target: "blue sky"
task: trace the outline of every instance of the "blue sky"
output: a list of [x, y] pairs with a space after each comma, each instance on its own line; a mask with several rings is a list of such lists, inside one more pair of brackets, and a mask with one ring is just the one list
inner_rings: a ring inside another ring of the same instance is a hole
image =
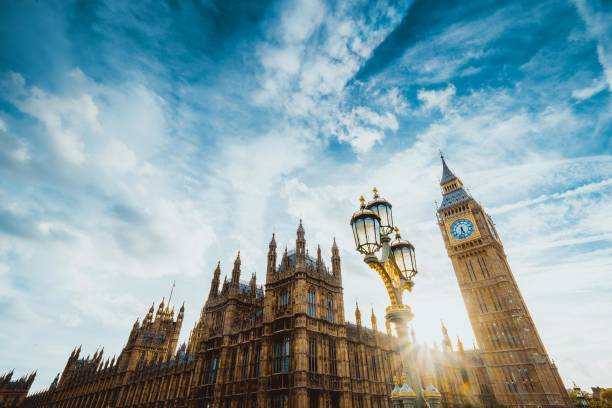
[[134, 319], [144, 314], [151, 301], [165, 297], [176, 279], [175, 301], [186, 301], [185, 338], [204, 301], [217, 258], [227, 273], [237, 250], [241, 250], [245, 280], [255, 271], [263, 277], [267, 244], [274, 230], [280, 245], [293, 246], [298, 219], [303, 219], [311, 252], [320, 243], [327, 257], [334, 235], [340, 244], [344, 271], [346, 314], [351, 319], [355, 300], [383, 315], [386, 291], [353, 250], [348, 222], [360, 196], [376, 185], [394, 205], [395, 216], [405, 236], [416, 245], [420, 272], [411, 301], [418, 340], [429, 344], [440, 339], [440, 319], [468, 345], [473, 337], [456, 281], [435, 221], [434, 201], [440, 199], [438, 150], [443, 149], [451, 166], [496, 221], [515, 274], [540, 333], [566, 384], [574, 380], [581, 386], [612, 385], [611, 328], [612, 222], [610, 218], [612, 191], [612, 4], [604, 1], [547, 1], [537, 2], [348, 1], [220, 2], [195, 0], [156, 2], [7, 1], [0, 3], [0, 319], [0, 372], [14, 367], [17, 374], [39, 368], [35, 389], [47, 386], [74, 346], [82, 343], [86, 354], [103, 345], [107, 354], [119, 353]]

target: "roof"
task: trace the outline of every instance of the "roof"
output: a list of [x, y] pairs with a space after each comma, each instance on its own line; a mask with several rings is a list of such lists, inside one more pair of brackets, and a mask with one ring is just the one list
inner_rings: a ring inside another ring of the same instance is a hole
[[[296, 263], [296, 254], [294, 250], [292, 250], [288, 252], [288, 262], [290, 267], [294, 267]], [[306, 255], [306, 264], [311, 267], [316, 268], [317, 263], [316, 260], [309, 255]], [[322, 265], [323, 270], [328, 271], [328, 270], [324, 263]]]
[[442, 178], [441, 179], [440, 184], [443, 184], [456, 178], [457, 178], [447, 165], [445, 161], [443, 156], [441, 156], [443, 168]]
[[[243, 294], [252, 295], [251, 288], [250, 284], [242, 282], [239, 282], [239, 293]], [[257, 296], [259, 298], [263, 297], [263, 288], [260, 286], [256, 288]]]
[[458, 203], [469, 200], [470, 198], [469, 194], [462, 188], [458, 189], [444, 194], [442, 202], [439, 208], [441, 210], [452, 206]]

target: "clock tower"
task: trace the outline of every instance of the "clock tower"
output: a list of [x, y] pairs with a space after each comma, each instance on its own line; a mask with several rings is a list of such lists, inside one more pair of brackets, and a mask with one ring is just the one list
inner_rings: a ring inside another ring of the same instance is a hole
[[510, 407], [553, 407], [570, 406], [571, 402], [555, 365], [551, 362], [509, 266], [501, 239], [498, 235], [492, 220], [481, 205], [465, 190], [461, 181], [449, 168], [441, 155], [443, 171], [440, 183], [443, 199], [437, 213], [439, 226], [444, 240], [447, 252], [451, 260], [475, 336], [479, 346], [479, 352], [490, 377], [495, 397], [500, 404]]

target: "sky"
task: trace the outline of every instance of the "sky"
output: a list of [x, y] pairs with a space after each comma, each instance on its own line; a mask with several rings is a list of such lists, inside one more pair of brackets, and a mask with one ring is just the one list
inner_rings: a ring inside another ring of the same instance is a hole
[[361, 194], [369, 195], [373, 185], [392, 203], [396, 223], [416, 248], [419, 273], [409, 301], [418, 343], [440, 342], [442, 319], [453, 337], [472, 345], [473, 333], [435, 218], [435, 201], [441, 199], [439, 149], [470, 192], [493, 217], [518, 283], [541, 336], [566, 385], [612, 387], [612, 3], [605, 1], [328, 1], [319, 0], [257, 1], [23, 1], [0, 1], [0, 373], [14, 368], [16, 376], [38, 369], [34, 390], [46, 387], [63, 367], [71, 350], [82, 343], [85, 355], [103, 346], [107, 356], [120, 353], [134, 320], [174, 289], [172, 304], [187, 306], [182, 338], [186, 338], [207, 296], [217, 259], [228, 274], [237, 251], [241, 251], [243, 280], [255, 273], [263, 284], [268, 243], [274, 231], [279, 247], [293, 248], [299, 219], [303, 219], [310, 253], [319, 245], [328, 259], [333, 236], [341, 247], [346, 317], [354, 321], [354, 302], [382, 317], [388, 301], [384, 287], [354, 249], [349, 223]]

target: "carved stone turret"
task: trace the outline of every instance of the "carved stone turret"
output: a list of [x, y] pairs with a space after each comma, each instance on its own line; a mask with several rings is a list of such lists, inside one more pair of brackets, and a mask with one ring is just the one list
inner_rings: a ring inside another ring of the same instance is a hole
[[231, 282], [231, 286], [234, 288], [238, 288], [239, 284], [240, 277], [241, 271], [241, 266], [240, 251], [238, 251], [237, 255], [234, 262], [234, 266], [232, 272]]
[[300, 218], [300, 222], [297, 231], [297, 235], [295, 252], [296, 258], [296, 272], [301, 272], [305, 271], [306, 265], [306, 247], [305, 232], [304, 228], [302, 224], [302, 220]]
[[331, 251], [332, 255], [331, 257], [331, 261], [332, 273], [338, 280], [340, 284], [342, 282], [341, 269], [341, 261], [339, 253], [339, 249], [336, 242], [336, 241], [334, 237]]
[[371, 314], [371, 326], [373, 331], [377, 332], [378, 330], [377, 323], [377, 319], [374, 312], [373, 308], [372, 307]]
[[209, 299], [213, 299], [214, 298], [218, 295], [220, 282], [220, 272], [221, 274], [220, 265], [220, 261], [218, 261], [217, 265], [214, 271], [209, 294]]
[[266, 282], [271, 281], [276, 272], [277, 248], [277, 246], [275, 238], [275, 234], [273, 232], [272, 238], [269, 244], [269, 248], [267, 258], [267, 265]]

